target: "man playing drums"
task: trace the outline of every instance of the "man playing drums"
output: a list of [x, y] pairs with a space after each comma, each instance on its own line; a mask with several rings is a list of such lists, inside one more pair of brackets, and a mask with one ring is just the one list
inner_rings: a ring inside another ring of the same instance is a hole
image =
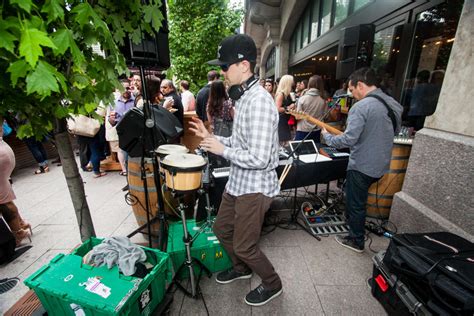
[[210, 61], [209, 64], [221, 66], [222, 74], [230, 87], [228, 93], [235, 102], [236, 111], [232, 136], [226, 138], [213, 135], [206, 130], [201, 120], [195, 119], [191, 124], [196, 135], [203, 138], [200, 145], [205, 150], [224, 157], [231, 162], [229, 178], [214, 226], [214, 232], [234, 263], [232, 269], [217, 274], [216, 281], [221, 284], [227, 284], [239, 279], [250, 279], [253, 271], [261, 277], [263, 283], [246, 295], [245, 302], [253, 306], [262, 306], [282, 293], [282, 285], [281, 280], [268, 259], [260, 249], [258, 244], [265, 213], [269, 208], [273, 197], [279, 193], [278, 177], [275, 170], [278, 164], [278, 154], [279, 146], [277, 134], [278, 114], [272, 97], [259, 84], [253, 73], [257, 54], [255, 43], [248, 35], [239, 34], [225, 38], [221, 43], [218, 50], [218, 59]]

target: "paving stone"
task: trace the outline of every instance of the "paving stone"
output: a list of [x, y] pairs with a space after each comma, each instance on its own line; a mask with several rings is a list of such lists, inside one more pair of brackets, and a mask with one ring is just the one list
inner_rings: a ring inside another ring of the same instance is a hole
[[373, 315], [375, 316], [386, 315], [386, 312], [376, 299], [373, 298], [367, 285], [347, 286], [349, 285], [332, 285], [330, 286], [316, 286], [316, 289], [319, 295], [323, 309], [326, 315]]
[[[376, 300], [372, 299], [365, 283], [366, 278], [371, 275], [372, 264], [371, 260], [372, 254], [367, 248], [362, 256], [341, 247], [334, 241], [332, 236], [318, 241], [302, 230], [278, 229], [262, 237], [260, 245], [273, 264], [283, 280], [284, 290], [282, 295], [263, 307], [251, 307], [245, 304], [243, 300], [246, 294], [260, 283], [259, 277], [255, 276], [250, 280], [242, 280], [226, 285], [217, 284], [214, 279], [202, 278], [201, 287], [210, 315], [307, 315], [338, 314], [379, 315], [384, 313]], [[23, 279], [51, 260], [56, 254], [62, 252], [67, 253], [75, 246], [81, 243], [78, 225], [62, 169], [52, 165], [50, 173], [34, 176], [34, 168], [16, 170], [14, 176], [14, 189], [17, 196], [16, 202], [23, 217], [33, 225], [33, 247], [11, 264], [0, 266], [0, 276], [18, 276]], [[131, 206], [126, 204], [121, 188], [126, 184], [126, 179], [115, 172], [109, 172], [107, 176], [96, 179], [92, 177], [92, 173], [81, 172], [89, 206], [97, 234], [104, 236], [126, 236], [138, 227]], [[174, 301], [171, 307], [170, 315], [207, 315], [203, 302], [186, 297], [179, 291], [174, 294]], [[12, 290], [0, 296], [0, 314], [2, 314], [20, 298], [29, 289], [21, 283]], [[292, 207], [292, 191], [286, 191], [287, 198], [274, 204], [286, 210], [272, 213], [288, 218]], [[377, 250], [386, 248], [388, 240], [376, 237], [370, 248]], [[146, 244], [147, 240], [141, 233], [131, 238], [133, 242]], [[298, 190], [298, 202], [303, 200], [304, 190]], [[310, 188], [309, 192], [314, 192], [314, 188]]]
[[[252, 307], [252, 314], [265, 315], [322, 315], [323, 313], [317, 293], [310, 277], [310, 272], [303, 257], [300, 247], [261, 247], [273, 265], [282, 280], [283, 286], [283, 293], [264, 306], [258, 307]], [[253, 289], [261, 283], [261, 279], [255, 275], [251, 280], [251, 289]]]

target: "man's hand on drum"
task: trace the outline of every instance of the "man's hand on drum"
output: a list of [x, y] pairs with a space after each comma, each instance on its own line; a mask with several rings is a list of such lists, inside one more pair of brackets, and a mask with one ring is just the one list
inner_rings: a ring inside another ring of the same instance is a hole
[[191, 127], [190, 130], [195, 133], [196, 136], [203, 138], [212, 137], [212, 136], [209, 132], [204, 125], [204, 123], [198, 118], [194, 117], [189, 123]]
[[203, 139], [200, 144], [200, 147], [205, 150], [214, 154], [222, 156], [223, 152], [224, 152], [225, 146], [216, 138], [212, 136], [210, 136]]

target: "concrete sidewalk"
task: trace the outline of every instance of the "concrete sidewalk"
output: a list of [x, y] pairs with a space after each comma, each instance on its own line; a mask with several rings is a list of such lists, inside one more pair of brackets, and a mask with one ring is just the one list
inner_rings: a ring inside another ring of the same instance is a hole
[[[207, 307], [211, 315], [249, 315], [253, 314], [292, 315], [384, 315], [384, 310], [371, 295], [366, 283], [372, 272], [372, 253], [367, 247], [364, 253], [358, 254], [338, 245], [332, 236], [324, 237], [319, 242], [302, 230], [287, 230], [278, 228], [261, 239], [262, 248], [274, 265], [283, 280], [284, 290], [282, 295], [263, 307], [249, 307], [242, 301], [246, 294], [261, 282], [257, 276], [249, 280], [242, 280], [226, 285], [217, 284], [213, 279], [202, 278], [201, 285]], [[21, 169], [13, 175], [13, 185], [17, 198], [16, 203], [23, 217], [31, 223], [33, 229], [32, 248], [8, 265], [0, 266], [0, 278], [17, 277], [22, 281], [59, 253], [66, 253], [81, 242], [78, 227], [69, 193], [61, 167], [52, 166], [49, 173], [33, 176], [34, 168]], [[136, 229], [137, 225], [131, 207], [126, 204], [121, 188], [126, 184], [126, 179], [115, 172], [108, 173], [105, 177], [93, 178], [93, 174], [81, 171], [96, 233], [100, 237], [126, 235]], [[176, 291], [171, 311], [173, 315], [206, 315], [206, 310], [202, 300], [193, 300]], [[0, 315], [7, 310], [29, 290], [21, 283], [8, 292], [0, 295]], [[371, 248], [377, 251], [386, 248], [388, 240], [374, 236]], [[146, 241], [140, 234], [131, 239], [136, 242]]]

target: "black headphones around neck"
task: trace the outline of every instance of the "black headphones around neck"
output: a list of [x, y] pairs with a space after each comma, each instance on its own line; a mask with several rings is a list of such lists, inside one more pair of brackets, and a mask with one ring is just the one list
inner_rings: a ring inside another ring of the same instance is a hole
[[246, 81], [243, 84], [239, 85], [235, 85], [231, 86], [228, 90], [228, 94], [231, 99], [235, 101], [236, 101], [241, 98], [242, 95], [254, 85], [257, 83], [258, 79], [257, 79], [253, 76]]

